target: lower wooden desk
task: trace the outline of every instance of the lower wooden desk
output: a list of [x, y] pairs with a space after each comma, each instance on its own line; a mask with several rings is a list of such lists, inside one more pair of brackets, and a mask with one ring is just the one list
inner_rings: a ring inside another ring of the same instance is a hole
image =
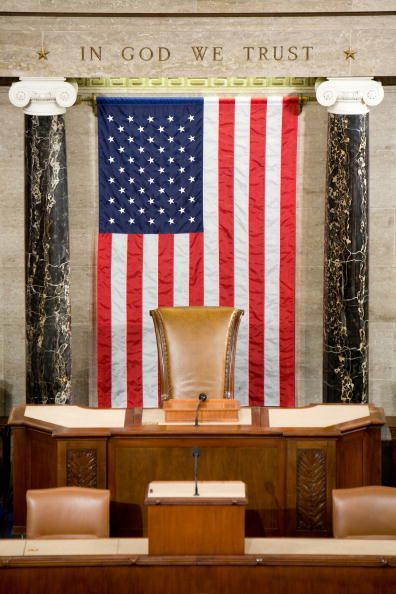
[[56, 406], [16, 407], [8, 419], [12, 430], [13, 448], [14, 507], [15, 531], [23, 531], [26, 520], [26, 489], [72, 485], [103, 488], [111, 490], [111, 536], [141, 536], [147, 534], [147, 520], [143, 502], [148, 483], [152, 481], [184, 481], [193, 479], [192, 448], [200, 447], [200, 480], [246, 482], [249, 501], [246, 513], [246, 536], [314, 535], [322, 536], [331, 535], [331, 488], [351, 487], [380, 483], [381, 459], [380, 429], [384, 421], [383, 411], [371, 405], [322, 405], [300, 409], [276, 409], [254, 408], [248, 411], [250, 421], [237, 425], [211, 425], [191, 426], [155, 424], [153, 414], [139, 409], [119, 410], [101, 410]]
[[235, 555], [244, 553], [246, 491], [246, 485], [240, 481], [211, 482], [177, 481], [149, 483], [145, 500], [148, 516], [149, 555]]
[[180, 556], [168, 557], [155, 557], [147, 555], [147, 541], [143, 539], [104, 539], [96, 541], [0, 541], [0, 594], [42, 594], [48, 592], [52, 594], [87, 594], [93, 592], [97, 594], [204, 594], [256, 594], [267, 592], [274, 594], [390, 594], [396, 590], [396, 541], [358, 541], [323, 539], [245, 539], [245, 555], [193, 557]]

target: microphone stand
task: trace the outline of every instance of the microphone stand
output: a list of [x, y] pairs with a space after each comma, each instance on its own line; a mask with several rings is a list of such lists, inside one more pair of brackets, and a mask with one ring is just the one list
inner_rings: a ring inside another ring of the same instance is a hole
[[194, 459], [194, 475], [195, 489], [194, 496], [199, 496], [198, 487], [198, 472], [199, 458], [201, 451], [199, 447], [196, 447], [192, 449], [192, 455]]
[[207, 399], [207, 395], [203, 393], [200, 393], [198, 397], [199, 401], [196, 410], [195, 423], [194, 423], [197, 428], [199, 424], [198, 419], [199, 415], [199, 411], [203, 402], [205, 402]]

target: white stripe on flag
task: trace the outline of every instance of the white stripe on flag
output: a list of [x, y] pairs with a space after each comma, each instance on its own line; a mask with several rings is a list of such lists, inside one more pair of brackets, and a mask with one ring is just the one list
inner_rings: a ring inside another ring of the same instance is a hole
[[203, 158], [203, 198], [204, 244], [204, 305], [219, 305], [219, 253], [218, 230], [218, 139], [219, 117], [219, 99], [215, 97], [204, 98], [204, 135]]
[[143, 276], [142, 309], [143, 341], [142, 352], [143, 407], [157, 407], [158, 403], [158, 377], [157, 356], [156, 341], [152, 318], [149, 316], [149, 310], [157, 308], [158, 298], [158, 235], [148, 234], [143, 236]]
[[280, 262], [280, 190], [282, 131], [282, 108], [283, 104], [281, 96], [274, 98], [268, 98], [267, 109], [266, 158], [265, 211], [265, 304], [264, 317], [265, 323], [264, 346], [264, 390], [266, 406], [276, 406], [280, 404], [279, 350], [279, 284]]
[[127, 242], [128, 236], [123, 234], [113, 234], [112, 241], [111, 295], [111, 299], [112, 307], [111, 311], [112, 321], [111, 331], [112, 349], [111, 357], [112, 377], [112, 407], [119, 408], [125, 408], [127, 405], [126, 392], [126, 372], [127, 368], [126, 349], [126, 286], [127, 254]]
[[189, 306], [189, 257], [190, 243], [189, 234], [183, 234], [174, 234], [174, 306]]
[[236, 97], [235, 102], [235, 121], [234, 162], [235, 166], [234, 177], [234, 261], [235, 307], [245, 309], [245, 314], [241, 321], [238, 337], [235, 370], [235, 397], [243, 405], [248, 405], [249, 383], [248, 347], [249, 343], [249, 321], [248, 317], [249, 305], [249, 171], [250, 149], [250, 97]]

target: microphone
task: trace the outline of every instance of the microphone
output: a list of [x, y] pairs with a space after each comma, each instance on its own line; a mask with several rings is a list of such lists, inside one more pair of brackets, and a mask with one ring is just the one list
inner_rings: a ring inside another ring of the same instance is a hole
[[198, 469], [199, 459], [201, 452], [200, 448], [195, 446], [192, 450], [192, 455], [194, 459], [194, 475], [195, 489], [194, 496], [199, 496], [198, 487]]
[[199, 424], [198, 419], [199, 415], [199, 411], [203, 402], [205, 402], [207, 399], [207, 395], [204, 393], [200, 393], [198, 397], [199, 401], [196, 409], [195, 424], [196, 428]]

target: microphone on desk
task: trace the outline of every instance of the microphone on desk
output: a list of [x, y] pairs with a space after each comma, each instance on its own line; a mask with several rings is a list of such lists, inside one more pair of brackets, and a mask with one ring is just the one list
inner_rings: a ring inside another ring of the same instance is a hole
[[198, 473], [199, 459], [201, 452], [200, 448], [195, 446], [192, 450], [192, 455], [194, 459], [194, 477], [195, 489], [194, 496], [199, 496], [198, 487]]
[[201, 407], [202, 403], [206, 401], [207, 399], [207, 395], [204, 393], [200, 393], [198, 397], [199, 401], [196, 409], [195, 424], [195, 426], [198, 426], [199, 424], [198, 420], [200, 407]]

